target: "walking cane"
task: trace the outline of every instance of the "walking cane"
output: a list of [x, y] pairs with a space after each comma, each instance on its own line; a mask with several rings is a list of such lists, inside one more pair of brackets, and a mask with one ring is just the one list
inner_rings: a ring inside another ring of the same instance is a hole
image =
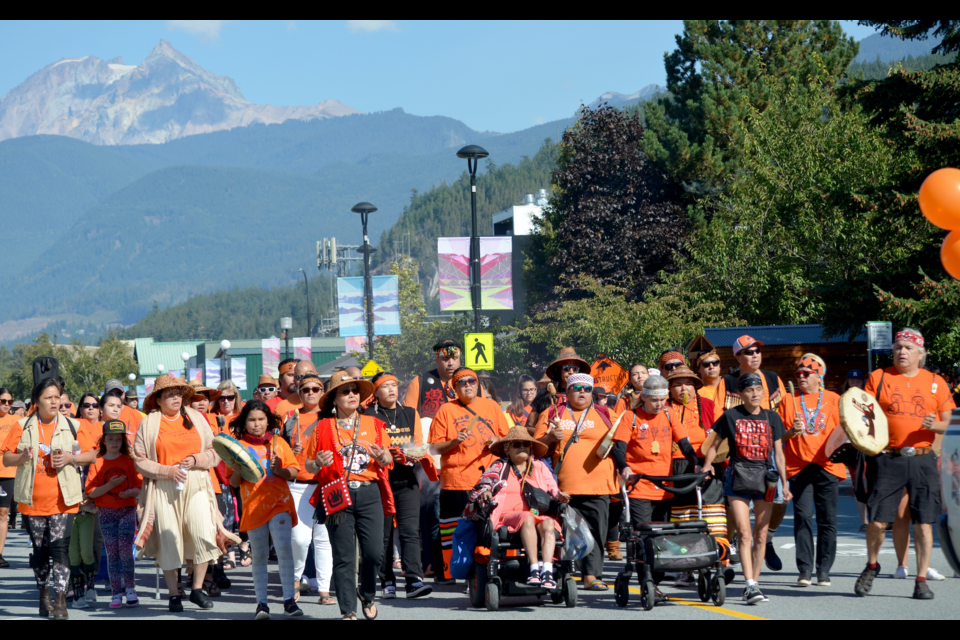
[[155, 600], [161, 600], [160, 591], [160, 571], [158, 566], [155, 567], [156, 573], [156, 581]]

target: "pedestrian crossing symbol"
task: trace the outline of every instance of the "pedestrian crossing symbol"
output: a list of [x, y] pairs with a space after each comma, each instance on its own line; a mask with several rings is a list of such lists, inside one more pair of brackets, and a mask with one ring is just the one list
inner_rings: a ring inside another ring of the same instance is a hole
[[494, 370], [494, 335], [491, 333], [469, 333], [465, 335], [465, 367], [475, 370]]

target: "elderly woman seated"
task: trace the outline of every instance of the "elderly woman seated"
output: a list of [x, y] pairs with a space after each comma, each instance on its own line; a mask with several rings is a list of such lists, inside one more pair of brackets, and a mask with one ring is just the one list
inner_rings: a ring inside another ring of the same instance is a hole
[[[551, 503], [569, 503], [570, 496], [560, 491], [548, 467], [538, 459], [547, 454], [547, 446], [531, 437], [525, 427], [514, 427], [503, 439], [491, 446], [490, 451], [501, 459], [492, 463], [468, 497], [471, 503], [468, 511], [493, 507], [489, 517], [495, 531], [505, 526], [511, 534], [519, 533], [530, 568], [530, 572], [526, 585], [540, 586], [552, 592], [558, 588], [553, 575], [553, 561], [558, 537], [562, 537], [562, 529], [557, 517], [549, 514]], [[543, 562], [537, 560], [542, 556]]]

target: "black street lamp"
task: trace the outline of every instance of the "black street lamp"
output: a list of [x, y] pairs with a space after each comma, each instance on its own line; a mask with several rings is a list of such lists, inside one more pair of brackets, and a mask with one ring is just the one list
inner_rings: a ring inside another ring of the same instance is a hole
[[301, 268], [299, 273], [303, 274], [305, 285], [307, 311], [306, 309], [307, 317], [307, 336], [312, 338], [312, 326], [310, 306], [309, 291], [309, 286], [307, 276], [304, 270]]
[[378, 210], [375, 206], [367, 202], [360, 202], [350, 210], [361, 215], [363, 230], [363, 246], [356, 251], [363, 254], [364, 264], [364, 290], [367, 345], [367, 353], [369, 357], [373, 358], [374, 318], [372, 284], [372, 280], [370, 272], [370, 255], [378, 251], [370, 246], [367, 232], [369, 215]]
[[478, 229], [478, 220], [476, 198], [476, 177], [479, 159], [488, 157], [489, 153], [481, 147], [476, 145], [467, 145], [457, 152], [457, 157], [468, 159], [468, 171], [470, 175], [471, 190], [472, 231], [470, 244], [471, 280], [471, 296], [474, 315], [474, 332], [480, 332], [481, 285], [480, 252]]

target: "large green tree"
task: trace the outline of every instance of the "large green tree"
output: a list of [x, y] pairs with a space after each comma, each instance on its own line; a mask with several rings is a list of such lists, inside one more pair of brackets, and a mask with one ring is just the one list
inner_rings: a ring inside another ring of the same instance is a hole
[[651, 157], [662, 164], [674, 178], [683, 182], [694, 196], [708, 195], [728, 184], [740, 170], [746, 120], [751, 112], [763, 112], [777, 100], [777, 91], [783, 79], [805, 77], [816, 70], [813, 54], [818, 54], [820, 63], [830, 75], [838, 78], [857, 54], [858, 45], [843, 32], [838, 22], [828, 20], [685, 20], [683, 33], [676, 37], [677, 49], [664, 55], [669, 96], [646, 107], [648, 129], [644, 147]]

